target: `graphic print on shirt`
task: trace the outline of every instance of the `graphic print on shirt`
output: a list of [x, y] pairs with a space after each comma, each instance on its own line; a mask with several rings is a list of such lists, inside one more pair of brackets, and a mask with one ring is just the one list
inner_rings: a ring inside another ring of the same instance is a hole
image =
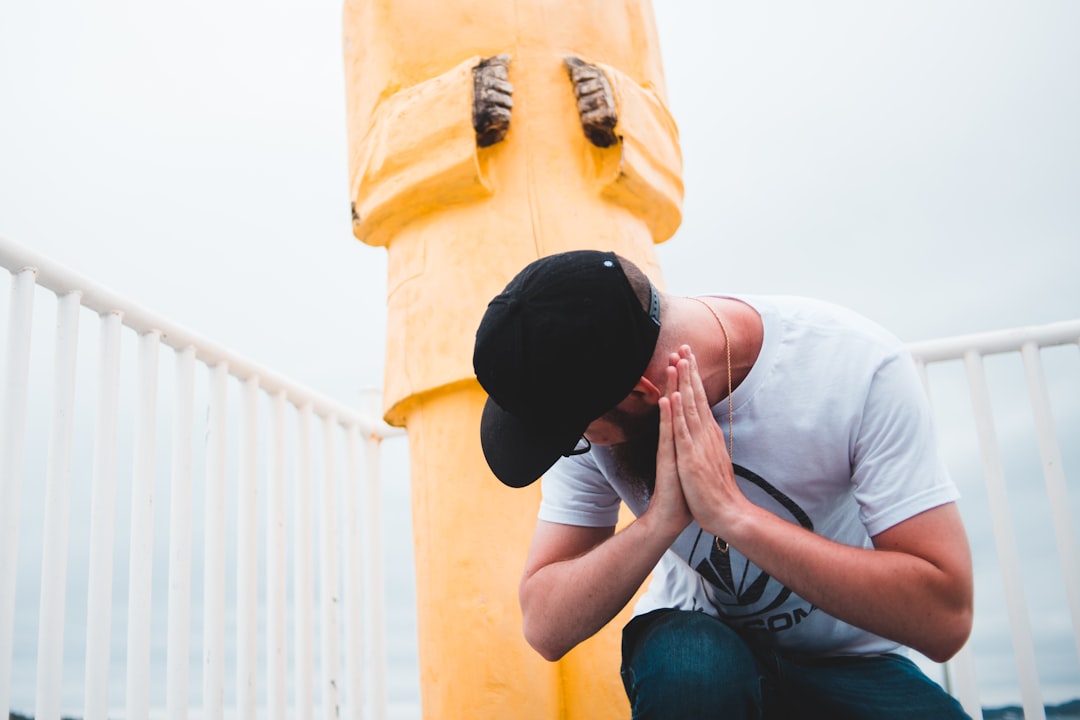
[[[700, 576], [705, 595], [721, 617], [734, 621], [745, 628], [780, 632], [796, 625], [815, 608], [807, 602], [802, 607], [786, 608], [786, 612], [772, 613], [792, 597], [791, 590], [751, 563], [732, 547], [725, 552], [719, 549], [725, 546], [723, 539], [716, 540], [704, 531], [700, 531], [687, 560]], [[733, 468], [743, 490], [756, 504], [784, 519], [813, 532], [813, 524], [806, 512], [789, 497], [755, 473], [734, 463]]]

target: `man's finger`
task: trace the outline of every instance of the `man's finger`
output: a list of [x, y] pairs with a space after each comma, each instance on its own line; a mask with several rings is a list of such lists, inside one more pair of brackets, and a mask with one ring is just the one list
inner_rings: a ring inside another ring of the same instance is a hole
[[689, 430], [696, 431], [699, 426], [698, 421], [698, 404], [691, 376], [691, 367], [688, 359], [684, 356], [680, 358], [677, 368], [679, 379], [678, 390], [682, 397], [682, 411], [687, 420]]
[[689, 355], [690, 367], [690, 374], [693, 387], [695, 391], [696, 406], [699, 412], [702, 416], [711, 415], [711, 409], [709, 406], [702, 379], [698, 367], [696, 357], [691, 351]]
[[657, 458], [657, 476], [659, 476], [664, 466], [670, 467], [675, 461], [675, 448], [672, 429], [672, 411], [670, 398], [662, 397], [659, 402], [660, 419]]
[[670, 395], [672, 422], [672, 436], [674, 443], [676, 456], [680, 456], [680, 447], [683, 453], [688, 453], [692, 448], [693, 439], [686, 415], [687, 406], [681, 392], [677, 391]]

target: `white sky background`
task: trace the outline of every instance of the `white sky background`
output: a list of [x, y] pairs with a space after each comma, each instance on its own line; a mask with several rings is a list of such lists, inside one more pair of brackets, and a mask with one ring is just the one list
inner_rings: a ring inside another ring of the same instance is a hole
[[[848, 2], [803, 3], [668, 2], [655, 4], [672, 111], [680, 127], [685, 167], [684, 224], [675, 238], [660, 249], [667, 287], [675, 292], [769, 292], [813, 295], [853, 306], [909, 341], [1080, 317], [1080, 4], [1073, 2]], [[235, 0], [182, 3], [60, 0], [48, 3], [10, 2], [0, 5], [0, 233], [47, 255], [177, 321], [326, 394], [355, 404], [360, 388], [382, 383], [386, 256], [352, 239], [349, 217], [339, 3]], [[1080, 696], [1080, 674], [1068, 637], [1054, 625], [1043, 631], [1040, 649], [1060, 671], [1048, 701]], [[981, 678], [991, 701], [1015, 701], [1009, 661], [991, 668]], [[1080, 414], [1074, 391], [1058, 408], [1074, 430]], [[1009, 643], [986, 629], [985, 656]], [[969, 528], [974, 544], [990, 542], [984, 528]], [[980, 597], [1001, 593], [991, 582]]]

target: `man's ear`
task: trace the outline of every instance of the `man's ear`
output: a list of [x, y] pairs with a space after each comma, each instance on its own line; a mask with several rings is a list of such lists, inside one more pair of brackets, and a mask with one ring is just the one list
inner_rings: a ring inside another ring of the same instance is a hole
[[640, 399], [650, 405], [657, 405], [662, 394], [658, 387], [646, 377], [642, 376], [632, 390], [632, 394], [640, 397]]

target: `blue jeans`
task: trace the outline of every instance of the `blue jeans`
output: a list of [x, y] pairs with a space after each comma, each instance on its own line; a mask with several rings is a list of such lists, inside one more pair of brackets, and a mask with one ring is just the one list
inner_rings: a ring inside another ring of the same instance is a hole
[[897, 655], [810, 658], [785, 656], [773, 650], [751, 647], [744, 638], [723, 622], [705, 613], [674, 610], [659, 610], [633, 619], [623, 631], [622, 679], [636, 720], [714, 719], [765, 720], [932, 720], [968, 717], [957, 702], [907, 658]]

